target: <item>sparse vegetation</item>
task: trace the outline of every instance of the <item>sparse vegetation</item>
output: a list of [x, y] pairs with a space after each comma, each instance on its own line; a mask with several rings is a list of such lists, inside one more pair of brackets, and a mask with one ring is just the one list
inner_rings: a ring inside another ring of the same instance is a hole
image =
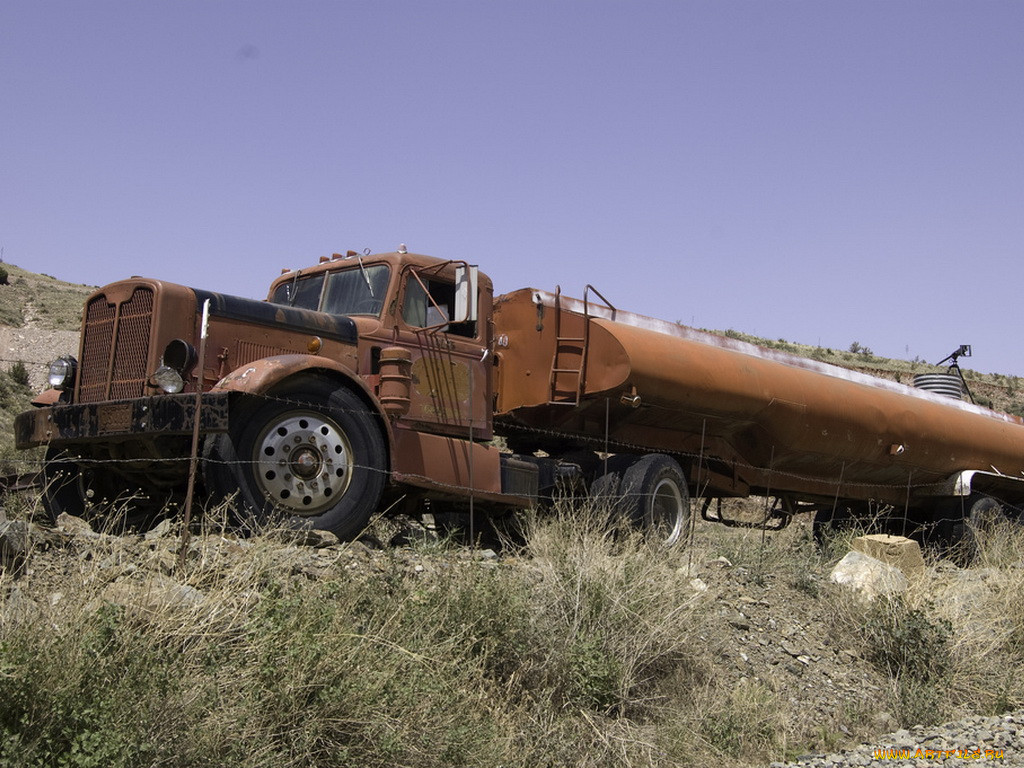
[[20, 386], [28, 388], [29, 384], [29, 374], [24, 362], [19, 360], [12, 365], [9, 372], [9, 376], [14, 383]]
[[26, 311], [35, 312], [46, 327], [61, 330], [76, 330], [80, 327], [82, 306], [85, 298], [92, 289], [88, 286], [70, 284], [46, 275], [33, 273], [11, 264], [5, 264], [3, 268], [8, 273], [9, 286], [0, 290], [0, 324], [15, 327], [24, 327], [26, 320]]
[[[193, 538], [185, 571], [176, 570], [178, 539], [65, 535], [40, 539], [26, 569], [0, 573], [0, 763], [25, 766], [244, 765], [260, 766], [407, 765], [753, 766], [869, 737], [873, 712], [893, 712], [893, 727], [1024, 705], [1024, 684], [1014, 672], [1024, 660], [1024, 613], [1017, 604], [1021, 575], [996, 563], [1018, 562], [1024, 543], [1019, 529], [982, 548], [987, 578], [974, 582], [971, 571], [943, 568], [898, 599], [863, 604], [827, 581], [832, 556], [814, 547], [806, 525], [765, 537], [758, 532], [699, 526], [693, 548], [665, 551], [624, 532], [609, 532], [595, 514], [565, 509], [529, 520], [521, 546], [492, 561], [444, 541], [369, 553], [360, 545], [314, 550], [287, 544], [273, 530], [242, 542], [214, 527]], [[800, 677], [825, 662], [786, 654], [822, 654], [813, 638], [834, 638], [837, 657], [848, 660], [825, 675], [851, 675], [852, 692], [833, 708], [816, 700]], [[775, 648], [773, 663], [744, 664], [738, 656], [758, 646], [757, 636]], [[772, 609], [762, 634], [735, 606]], [[796, 616], [808, 630], [795, 635], [782, 624]], [[19, 513], [31, 518], [30, 499]]]

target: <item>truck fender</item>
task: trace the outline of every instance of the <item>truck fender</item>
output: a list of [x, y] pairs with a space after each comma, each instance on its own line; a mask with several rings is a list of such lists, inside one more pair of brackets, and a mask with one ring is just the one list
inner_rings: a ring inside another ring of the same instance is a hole
[[342, 378], [372, 407], [379, 412], [383, 412], [374, 393], [353, 370], [331, 359], [307, 354], [282, 354], [259, 359], [238, 367], [219, 380], [211, 389], [215, 391], [237, 392], [254, 395], [263, 394], [286, 379], [304, 372], [323, 372], [335, 378]]
[[331, 359], [307, 354], [282, 354], [259, 359], [238, 367], [218, 381], [210, 390], [236, 392], [248, 395], [261, 395], [295, 375], [305, 373], [321, 373], [337, 380], [343, 380], [366, 405], [380, 416], [379, 421], [389, 453], [393, 450], [395, 438], [391, 421], [387, 418], [379, 400], [372, 390], [353, 370]]

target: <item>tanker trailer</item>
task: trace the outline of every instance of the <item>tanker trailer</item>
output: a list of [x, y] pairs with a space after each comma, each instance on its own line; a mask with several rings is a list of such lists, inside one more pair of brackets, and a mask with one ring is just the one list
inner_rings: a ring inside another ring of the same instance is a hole
[[[736, 524], [720, 515], [722, 497], [773, 496], [777, 503], [758, 524], [781, 528], [797, 511], [816, 511], [818, 525], [847, 516], [888, 515], [890, 532], [957, 536], [966, 520], [990, 512], [994, 498], [1006, 514], [1017, 517], [1024, 498], [1024, 424], [1020, 418], [821, 362], [616, 309], [588, 285], [581, 300], [527, 288], [497, 298], [494, 311], [498, 370], [495, 423], [515, 450], [535, 447], [578, 462], [581, 450], [618, 455], [590, 466], [599, 492], [654, 493], [628, 468], [645, 454], [668, 456], [684, 474], [686, 491], [703, 499], [704, 519]], [[713, 500], [719, 500], [718, 515], [710, 509]]]

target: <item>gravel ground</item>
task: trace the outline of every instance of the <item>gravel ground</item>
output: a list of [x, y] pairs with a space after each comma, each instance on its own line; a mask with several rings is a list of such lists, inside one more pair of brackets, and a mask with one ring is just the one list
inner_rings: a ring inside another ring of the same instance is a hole
[[881, 737], [876, 742], [834, 754], [805, 756], [793, 763], [771, 763], [771, 768], [875, 768], [897, 765], [927, 768], [934, 766], [947, 767], [962, 764], [987, 764], [1003, 766], [1007, 768], [1024, 768], [1024, 710], [1004, 715], [989, 717], [972, 717], [934, 727], [918, 726], [908, 730], [903, 729]]
[[0, 325], [0, 364], [6, 370], [19, 360], [24, 363], [29, 374], [30, 389], [34, 392], [42, 391], [47, 385], [48, 364], [58, 356], [67, 354], [78, 355], [79, 331], [56, 330], [42, 327], [32, 309], [29, 305], [26, 309], [26, 324], [22, 327], [12, 327]]

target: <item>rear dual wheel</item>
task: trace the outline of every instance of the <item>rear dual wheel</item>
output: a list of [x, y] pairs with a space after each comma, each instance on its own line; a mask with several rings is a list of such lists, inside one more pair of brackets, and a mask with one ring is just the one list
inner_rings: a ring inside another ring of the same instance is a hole
[[323, 379], [304, 379], [232, 413], [230, 432], [213, 437], [205, 461], [205, 482], [215, 498], [227, 498], [237, 493], [235, 505], [261, 525], [281, 520], [297, 528], [308, 527], [331, 531], [343, 539], [353, 539], [363, 530], [380, 502], [386, 482], [386, 457], [384, 439], [375, 418], [359, 398], [347, 389], [333, 387]]
[[644, 532], [647, 538], [671, 547], [683, 538], [690, 515], [690, 504], [688, 488], [682, 468], [673, 458], [660, 454], [648, 454], [641, 457], [618, 455], [608, 460], [608, 471], [596, 478], [591, 487], [591, 496], [609, 504], [616, 513]]

